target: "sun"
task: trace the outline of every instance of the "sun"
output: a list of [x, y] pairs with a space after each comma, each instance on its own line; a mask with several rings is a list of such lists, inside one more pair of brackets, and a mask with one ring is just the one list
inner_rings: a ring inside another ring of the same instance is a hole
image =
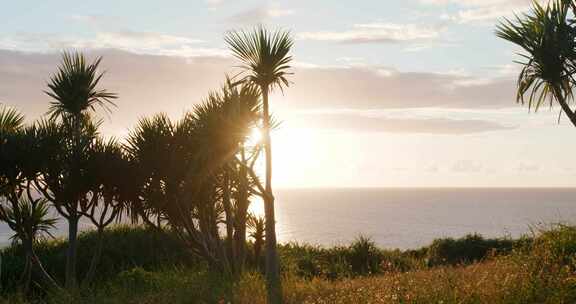
[[255, 127], [251, 129], [250, 134], [247, 141], [248, 146], [253, 146], [259, 143], [262, 139], [262, 133], [260, 129]]

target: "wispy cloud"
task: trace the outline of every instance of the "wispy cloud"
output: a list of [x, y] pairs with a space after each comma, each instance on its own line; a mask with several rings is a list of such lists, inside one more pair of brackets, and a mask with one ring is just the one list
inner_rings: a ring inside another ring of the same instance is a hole
[[452, 168], [451, 168], [453, 172], [460, 173], [475, 173], [480, 172], [484, 170], [484, 166], [480, 161], [476, 160], [462, 159], [464, 160], [458, 160], [453, 164]]
[[295, 13], [292, 9], [281, 8], [276, 6], [265, 6], [252, 9], [238, 13], [228, 18], [229, 22], [241, 24], [256, 24], [264, 22], [274, 18], [277, 18], [292, 15]]
[[298, 39], [305, 40], [313, 40], [330, 41], [342, 43], [393, 43], [404, 42], [427, 41], [434, 40], [439, 37], [443, 27], [439, 26], [431, 26], [412, 24], [401, 24], [381, 22], [356, 24], [350, 30], [340, 31], [301, 32], [297, 35]]
[[[443, 18], [459, 23], [482, 22], [492, 22], [497, 18], [513, 16], [514, 13], [518, 13], [527, 10], [533, 2], [533, 0], [421, 0], [421, 3], [437, 5], [458, 5], [459, 7], [457, 11], [453, 13], [443, 15]], [[538, 0], [539, 3], [546, 4], [549, 0]]]
[[446, 135], [457, 135], [481, 133], [485, 132], [509, 130], [516, 128], [514, 126], [510, 126], [491, 121], [474, 119], [455, 119], [440, 117], [398, 117], [387, 115], [374, 115], [369, 112], [364, 113], [360, 112], [352, 113], [328, 113], [314, 113], [302, 115], [298, 118], [307, 121], [309, 126], [316, 128], [327, 129], [342, 130], [354, 132], [374, 132], [397, 133], [441, 134]]
[[289, 93], [285, 96], [279, 95], [275, 97], [295, 106], [312, 107], [329, 104], [338, 108], [353, 106], [359, 108], [410, 108], [427, 107], [450, 108], [502, 108], [515, 106], [515, 80], [510, 77], [505, 77], [498, 75], [493, 78], [479, 77], [458, 73], [406, 72], [383, 66], [357, 65], [347, 66], [310, 66], [298, 69], [292, 78], [293, 84]]
[[92, 37], [79, 37], [48, 34], [41, 34], [23, 33], [16, 36], [4, 36], [0, 37], [0, 49], [33, 52], [52, 52], [70, 48], [87, 49], [116, 49], [141, 54], [166, 55], [174, 55], [187, 57], [194, 56], [207, 56], [211, 55], [224, 56], [228, 53], [224, 50], [212, 48], [203, 46], [204, 41], [196, 39], [190, 37], [171, 35], [153, 32], [119, 31], [114, 32], [96, 32]]

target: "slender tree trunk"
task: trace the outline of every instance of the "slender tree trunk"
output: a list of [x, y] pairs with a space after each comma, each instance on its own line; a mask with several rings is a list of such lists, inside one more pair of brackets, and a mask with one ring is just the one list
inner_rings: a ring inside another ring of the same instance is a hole
[[67, 250], [66, 271], [66, 280], [65, 285], [68, 290], [73, 290], [77, 288], [76, 268], [77, 264], [77, 240], [78, 228], [79, 216], [71, 214], [68, 220], [69, 231], [68, 234], [68, 246]]
[[265, 224], [266, 237], [265, 241], [266, 249], [266, 275], [268, 299], [268, 303], [273, 304], [277, 304], [282, 303], [282, 287], [281, 283], [279, 259], [277, 251], [277, 247], [275, 225], [275, 218], [274, 199], [272, 187], [272, 152], [270, 130], [268, 95], [268, 87], [261, 86], [263, 101], [263, 136], [266, 162], [265, 163], [266, 172], [264, 200], [265, 214], [266, 226]]
[[[246, 256], [246, 227], [248, 204], [249, 206], [248, 197], [247, 174], [245, 166], [240, 166], [239, 171], [239, 176], [240, 178], [239, 183], [235, 224], [235, 236], [237, 259], [237, 263], [236, 267], [239, 273], [242, 273], [244, 268]], [[246, 163], [244, 147], [241, 147], [241, 154], [242, 162]]]
[[[65, 287], [68, 291], [72, 291], [78, 288], [77, 279], [77, 273], [76, 269], [77, 265], [77, 244], [78, 224], [80, 216], [77, 213], [77, 209], [78, 201], [74, 201], [74, 210], [69, 212], [68, 221], [68, 242], [65, 279]], [[76, 169], [80, 168], [81, 150], [80, 143], [81, 131], [81, 122], [82, 114], [74, 116], [72, 121], [73, 129], [73, 151], [72, 168]]]
[[[235, 251], [234, 240], [234, 224], [235, 218], [233, 214], [231, 203], [230, 186], [230, 181], [229, 177], [227, 173], [225, 173], [224, 179], [223, 200], [223, 204], [226, 217], [226, 245], [230, 258], [234, 261], [238, 258]], [[236, 271], [235, 266], [236, 263], [232, 262], [232, 267], [234, 267], [233, 271]]]
[[28, 291], [28, 289], [30, 285], [31, 280], [32, 268], [32, 257], [27, 247], [27, 245], [24, 245], [25, 249], [25, 265], [24, 270], [20, 279], [19, 285], [20, 285], [21, 290], [25, 295]]
[[261, 265], [260, 264], [261, 252], [262, 244], [262, 240], [260, 239], [256, 239], [254, 242], [254, 259], [257, 269], [260, 269]]
[[36, 254], [33, 247], [33, 240], [23, 240], [27, 258], [27, 274], [26, 272], [27, 280], [24, 285], [27, 290], [30, 283], [33, 270], [38, 275], [45, 285], [52, 289], [56, 290], [60, 290], [60, 287], [53, 278], [45, 269]]
[[554, 88], [554, 94], [563, 111], [565, 114], [570, 120], [573, 125], [576, 126], [576, 113], [573, 112], [567, 103], [565, 97], [562, 93], [562, 90], [556, 86]]
[[98, 230], [98, 236], [96, 248], [91, 261], [90, 267], [83, 280], [82, 285], [86, 287], [92, 283], [96, 273], [96, 270], [100, 261], [103, 249], [104, 230], [100, 228]]

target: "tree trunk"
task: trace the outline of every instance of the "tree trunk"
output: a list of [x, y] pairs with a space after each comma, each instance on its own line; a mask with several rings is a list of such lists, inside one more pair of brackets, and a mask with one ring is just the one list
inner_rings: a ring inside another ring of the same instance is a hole
[[266, 247], [266, 277], [267, 285], [268, 303], [273, 304], [277, 304], [282, 303], [282, 291], [279, 262], [277, 251], [277, 247], [275, 227], [275, 221], [274, 198], [272, 188], [272, 152], [270, 130], [268, 95], [268, 87], [261, 87], [263, 102], [263, 135], [266, 163], [266, 180], [264, 197], [265, 217], [266, 223], [265, 227], [266, 235], [265, 243]]
[[256, 239], [254, 242], [254, 259], [257, 269], [260, 269], [261, 266], [260, 261], [262, 244], [262, 240], [260, 239]]
[[79, 216], [71, 214], [68, 220], [69, 231], [68, 236], [68, 243], [66, 264], [65, 285], [68, 290], [73, 290], [77, 288], [76, 268], [77, 264], [77, 242], [78, 226]]
[[36, 255], [33, 246], [33, 240], [23, 240], [24, 246], [26, 252], [27, 260], [27, 272], [25, 275], [27, 276], [27, 280], [25, 283], [24, 288], [27, 289], [29, 285], [31, 280], [31, 276], [33, 271], [38, 275], [45, 285], [52, 289], [56, 290], [60, 290], [61, 288], [45, 269], [39, 259]]
[[103, 238], [104, 230], [99, 228], [98, 231], [98, 236], [96, 248], [91, 261], [90, 267], [88, 271], [85, 276], [84, 280], [82, 281], [82, 285], [85, 287], [89, 286], [92, 283], [95, 276], [97, 267], [100, 261], [103, 249]]
[[562, 93], [561, 89], [556, 86], [554, 88], [554, 94], [563, 111], [570, 120], [573, 125], [576, 126], [576, 114], [572, 111], [567, 103], [565, 98], [563, 94]]
[[[240, 165], [239, 172], [239, 176], [240, 178], [239, 183], [235, 224], [235, 238], [237, 258], [236, 262], [237, 262], [236, 268], [239, 273], [242, 273], [244, 268], [246, 256], [246, 227], [248, 204], [248, 196], [247, 177], [246, 167]], [[241, 154], [242, 162], [246, 163], [244, 147], [241, 147]]]
[[[238, 258], [235, 251], [234, 240], [234, 218], [231, 204], [230, 185], [229, 175], [226, 172], [224, 177], [223, 194], [223, 205], [226, 217], [226, 245], [229, 257], [234, 261]], [[231, 267], [235, 268], [235, 264], [237, 264], [233, 262]], [[233, 269], [234, 273], [238, 269]]]
[[25, 249], [25, 266], [19, 283], [21, 290], [24, 294], [26, 294], [30, 285], [31, 280], [32, 266], [32, 257], [28, 250], [27, 245], [24, 245]]

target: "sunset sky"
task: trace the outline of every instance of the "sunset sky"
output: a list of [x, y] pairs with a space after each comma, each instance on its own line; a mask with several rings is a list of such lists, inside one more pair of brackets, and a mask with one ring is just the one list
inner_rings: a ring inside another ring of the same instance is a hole
[[50, 75], [57, 66], [62, 49], [82, 49], [93, 58], [101, 54], [106, 75], [102, 86], [119, 94], [118, 107], [111, 115], [99, 113], [104, 119], [103, 134], [123, 137], [140, 117], [163, 111], [176, 119], [223, 82], [226, 73], [235, 74], [237, 62], [227, 50], [223, 38], [227, 30], [252, 28], [256, 23], [291, 30], [295, 40], [292, 85], [284, 93], [271, 96], [274, 114], [282, 123], [274, 135], [275, 181], [278, 187], [385, 187], [576, 186], [576, 163], [573, 158], [576, 145], [571, 143], [576, 131], [564, 116], [558, 121], [559, 108], [544, 108], [535, 114], [515, 103], [516, 49], [495, 37], [494, 28], [498, 18], [524, 11], [530, 2], [526, 0], [445, 0], [363, 1], [242, 1], [236, 0], [156, 1], [138, 0], [64, 1], [21, 0], [4, 3], [0, 12], [0, 102], [21, 109], [30, 121], [47, 112], [48, 98], [42, 91]]

